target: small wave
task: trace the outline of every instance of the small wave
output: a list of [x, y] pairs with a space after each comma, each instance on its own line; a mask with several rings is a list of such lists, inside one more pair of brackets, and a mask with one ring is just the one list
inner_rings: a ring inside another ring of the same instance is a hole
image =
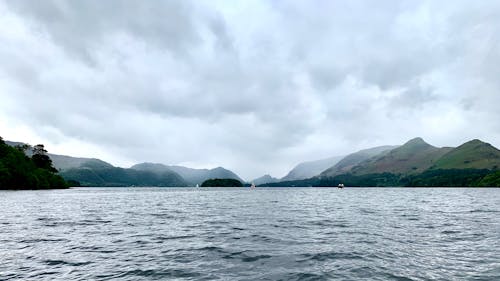
[[414, 279], [409, 278], [409, 277], [397, 275], [395, 274], [386, 272], [385, 274], [387, 278], [391, 280], [406, 281], [413, 281]]
[[285, 277], [287, 278], [279, 279], [280, 280], [325, 280], [329, 280], [332, 278], [331, 277], [324, 273], [320, 274], [310, 273], [305, 273], [301, 272], [299, 273], [295, 273], [289, 274]]
[[44, 260], [43, 263], [44, 263], [51, 266], [60, 265], [77, 266], [81, 266], [86, 265], [92, 263], [88, 261], [84, 262], [72, 262], [61, 260]]
[[373, 214], [377, 213], [377, 211], [370, 209], [360, 209], [361, 214], [362, 213], [369, 214]]
[[347, 224], [340, 223], [340, 225], [338, 222], [337, 224], [333, 224], [332, 227], [339, 228], [348, 228], [351, 227]]
[[253, 255], [248, 253], [248, 251], [236, 251], [222, 256], [223, 259], [238, 259], [242, 261], [243, 262], [252, 262], [257, 261], [261, 259], [267, 259], [272, 257], [273, 256], [263, 254], [259, 255]]
[[93, 253], [100, 253], [109, 254], [114, 253], [117, 251], [115, 250], [108, 250], [102, 247], [98, 246], [75, 246], [70, 248], [68, 248], [72, 251], [86, 252]]
[[251, 256], [243, 257], [241, 260], [241, 261], [246, 262], [252, 262], [262, 259], [267, 259], [273, 257], [269, 255], [258, 255], [256, 256]]
[[460, 231], [450, 230], [445, 230], [440, 233], [442, 234], [457, 234], [461, 233]]
[[166, 219], [173, 219], [176, 217], [169, 214], [161, 213], [152, 213], [150, 214], [149, 215], [149, 216], [161, 218]]
[[423, 225], [425, 226], [421, 226], [421, 228], [430, 229], [435, 229], [435, 226], [431, 225]]
[[199, 277], [200, 275], [199, 273], [185, 270], [183, 269], [173, 269], [161, 270], [149, 269], [145, 270], [141, 269], [133, 269], [120, 274], [114, 277], [119, 278], [123, 278], [129, 276], [143, 277], [160, 278], [190, 278]]
[[479, 209], [475, 209], [468, 212], [471, 213], [499, 213], [500, 211], [494, 210], [485, 210]]
[[52, 239], [48, 238], [42, 238], [38, 239], [28, 239], [20, 240], [19, 243], [29, 243], [27, 244], [36, 243], [53, 242], [69, 242], [70, 240], [63, 238], [56, 238]]
[[194, 249], [192, 250], [199, 251], [214, 252], [223, 253], [227, 253], [223, 248], [214, 246], [205, 246], [207, 247], [203, 247]]
[[194, 235], [180, 235], [178, 236], [160, 236], [153, 238], [154, 240], [161, 241], [170, 240], [185, 239], [197, 237]]
[[335, 252], [331, 251], [333, 252], [324, 252], [312, 254], [302, 254], [301, 256], [306, 259], [303, 260], [309, 260], [322, 261], [340, 259], [362, 259], [364, 258], [360, 255], [351, 253]]

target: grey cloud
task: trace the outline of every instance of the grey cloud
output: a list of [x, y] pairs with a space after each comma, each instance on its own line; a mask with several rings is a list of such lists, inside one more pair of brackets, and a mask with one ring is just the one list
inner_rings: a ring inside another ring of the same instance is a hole
[[6, 3], [20, 14], [27, 17], [33, 21], [33, 28], [43, 32], [47, 32], [55, 42], [71, 53], [76, 54], [89, 61], [94, 62], [94, 49], [98, 47], [106, 37], [113, 36], [122, 32], [129, 34], [134, 37], [159, 46], [175, 53], [184, 55], [187, 48], [196, 44], [201, 40], [196, 26], [194, 12], [189, 1], [151, 1], [132, 2], [123, 0], [107, 1], [93, 0], [82, 2], [58, 1], [54, 0], [44, 1], [10, 1]]
[[[0, 116], [28, 124], [41, 137], [54, 142], [76, 139], [95, 145], [131, 161], [154, 161], [172, 164], [188, 162], [203, 165], [224, 165], [251, 179], [269, 172], [276, 176], [282, 175], [299, 160], [313, 160], [346, 153], [370, 144], [396, 144], [418, 135], [429, 141], [453, 142], [458, 131], [466, 132], [474, 139], [480, 131], [490, 131], [488, 142], [500, 137], [497, 124], [487, 121], [500, 118], [498, 109], [500, 85], [496, 71], [500, 62], [500, 5], [495, 1], [482, 1], [475, 6], [466, 1], [423, 2], [411, 1], [250, 1], [240, 8], [235, 2], [147, 1], [0, 1], [0, 10], [7, 16], [0, 20], [0, 73], [0, 98], [10, 100], [15, 106], [0, 105]], [[450, 130], [432, 131], [431, 124], [450, 124]], [[447, 113], [464, 117], [463, 123], [453, 123]], [[14, 32], [5, 26], [7, 20], [15, 21]], [[482, 112], [481, 118], [470, 116], [477, 111]]]

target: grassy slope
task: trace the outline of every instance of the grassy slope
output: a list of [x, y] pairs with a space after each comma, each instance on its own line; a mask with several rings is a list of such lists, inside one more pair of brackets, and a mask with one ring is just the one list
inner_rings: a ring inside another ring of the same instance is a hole
[[361, 150], [357, 152], [348, 155], [341, 160], [335, 165], [322, 172], [320, 175], [322, 177], [329, 177], [350, 172], [353, 167], [366, 160], [370, 158], [380, 154], [385, 153], [397, 147], [398, 146], [379, 146], [381, 147], [376, 147], [368, 149]]
[[65, 179], [77, 181], [82, 185], [87, 186], [186, 186], [187, 184], [181, 176], [172, 171], [166, 171], [159, 173], [148, 171], [143, 171], [139, 170], [114, 167], [102, 161], [89, 161], [78, 168], [74, 168], [62, 171], [61, 174]]
[[402, 146], [394, 149], [380, 156], [377, 156], [369, 159], [352, 168], [352, 173], [357, 175], [383, 173], [404, 174], [413, 174], [420, 173], [432, 167], [437, 160], [445, 154], [449, 152], [452, 148], [438, 148], [428, 144], [420, 138], [416, 138], [409, 141]]
[[479, 140], [473, 140], [463, 144], [444, 155], [435, 163], [433, 168], [438, 169], [485, 169], [496, 170], [500, 169], [500, 150], [499, 150], [487, 143], [485, 143]]

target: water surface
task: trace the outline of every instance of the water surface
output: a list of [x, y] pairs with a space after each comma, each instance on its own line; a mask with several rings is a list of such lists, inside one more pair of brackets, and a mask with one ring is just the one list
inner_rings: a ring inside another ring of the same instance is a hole
[[276, 188], [254, 189], [92, 188], [77, 188], [69, 190], [35, 191], [0, 191], [0, 280], [256, 280], [500, 280], [500, 189], [404, 188]]

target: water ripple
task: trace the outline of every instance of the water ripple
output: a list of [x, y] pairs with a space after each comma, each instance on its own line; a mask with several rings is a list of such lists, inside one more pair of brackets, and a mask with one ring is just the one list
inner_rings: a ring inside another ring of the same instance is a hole
[[500, 189], [386, 189], [365, 188], [340, 190], [324, 188], [276, 188], [249, 190], [243, 189], [107, 188], [78, 188], [52, 192], [40, 191], [0, 192], [0, 280], [297, 280], [500, 280], [500, 215]]

